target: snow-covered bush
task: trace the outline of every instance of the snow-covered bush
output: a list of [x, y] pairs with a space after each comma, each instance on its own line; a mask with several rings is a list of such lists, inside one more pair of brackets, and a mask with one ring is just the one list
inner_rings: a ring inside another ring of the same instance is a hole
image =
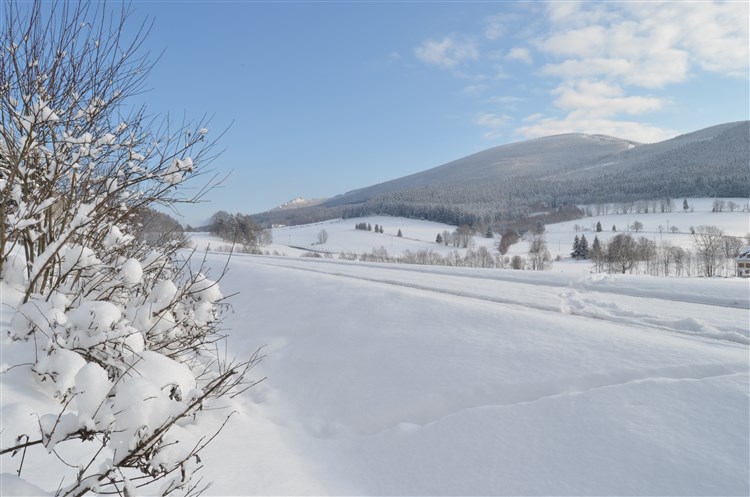
[[[198, 454], [223, 424], [204, 420], [207, 407], [225, 406], [224, 401], [246, 385], [245, 375], [259, 357], [237, 362], [221, 353], [223, 298], [215, 280], [209, 278], [202, 264], [192, 264], [190, 255], [181, 256], [179, 241], [161, 244], [147, 243], [138, 234], [138, 218], [147, 207], [195, 201], [196, 197], [185, 197], [179, 187], [194, 177], [211, 158], [212, 142], [207, 140], [206, 123], [177, 125], [146, 120], [145, 108], [123, 116], [127, 98], [139, 91], [150, 66], [139, 53], [142, 36], [126, 41], [124, 23], [130, 13], [126, 8], [116, 16], [101, 4], [33, 4], [5, 2], [0, 17], [4, 18], [0, 45], [0, 275], [6, 288], [13, 288], [17, 303], [3, 295], [3, 305], [16, 309], [5, 338], [28, 344], [29, 360], [10, 367], [25, 368], [57, 406], [49, 412], [36, 412], [39, 428], [29, 433], [3, 434], [1, 455], [61, 459], [69, 469], [56, 495], [77, 496], [90, 492], [132, 495], [142, 486], [147, 494], [196, 493], [204, 487], [191, 476], [200, 465]], [[77, 444], [75, 450], [59, 450], [61, 444]], [[18, 475], [33, 481], [34, 475], [23, 474], [21, 461]]]

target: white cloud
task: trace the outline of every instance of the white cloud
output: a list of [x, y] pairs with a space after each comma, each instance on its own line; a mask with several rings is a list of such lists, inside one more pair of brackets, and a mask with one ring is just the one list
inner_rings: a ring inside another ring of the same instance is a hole
[[503, 14], [499, 14], [497, 15], [491, 16], [485, 19], [485, 27], [484, 36], [489, 40], [496, 40], [505, 36], [508, 30], [508, 24], [513, 21], [513, 17]]
[[[498, 89], [500, 79], [522, 82], [515, 88], [532, 95], [546, 94], [539, 101], [540, 107], [546, 114], [532, 114], [522, 121], [518, 133], [526, 137], [565, 132], [605, 133], [641, 141], [653, 141], [675, 135], [673, 131], [637, 121], [672, 104], [663, 89], [686, 82], [702, 71], [748, 79], [750, 64], [750, 2], [624, 2], [552, 1], [544, 5], [525, 8], [523, 18], [505, 13], [483, 19], [483, 37], [468, 38], [457, 35], [427, 40], [413, 52], [424, 63], [451, 70], [453, 77], [470, 79], [461, 93], [480, 97]], [[506, 115], [490, 113], [476, 115], [474, 123], [490, 130], [484, 137], [492, 138], [514, 121]], [[519, 101], [509, 97], [485, 97], [484, 102], [500, 105], [501, 112], [514, 112]], [[461, 71], [478, 69], [476, 63], [467, 68], [465, 63], [480, 59], [480, 48], [485, 66], [480, 69], [486, 77], [479, 79]], [[516, 62], [527, 64], [529, 69], [524, 73], [524, 67]]]
[[479, 96], [490, 87], [484, 84], [473, 84], [475, 85], [470, 85], [466, 87], [462, 90], [462, 93], [471, 96]]
[[475, 124], [489, 129], [490, 130], [483, 134], [483, 138], [488, 139], [492, 139], [502, 135], [503, 134], [501, 130], [509, 125], [513, 118], [505, 114], [500, 115], [492, 113], [481, 113], [474, 120]]
[[524, 100], [523, 98], [514, 96], [492, 96], [486, 99], [488, 103], [501, 105], [509, 109], [516, 109], [516, 105]]
[[529, 123], [533, 122], [538, 121], [544, 117], [545, 116], [541, 113], [535, 113], [528, 116], [524, 117], [522, 121], [525, 123]]
[[684, 81], [688, 74], [687, 52], [674, 50], [654, 57], [646, 61], [635, 61], [624, 58], [593, 58], [581, 60], [569, 59], [559, 63], [545, 65], [540, 72], [546, 75], [557, 76], [565, 80], [572, 80], [583, 78], [603, 77], [612, 80], [620, 81], [625, 84], [647, 88], [661, 88], [671, 83], [678, 83]]
[[465, 61], [478, 59], [479, 53], [475, 43], [471, 41], [459, 41], [449, 36], [439, 41], [431, 40], [426, 41], [414, 51], [417, 58], [423, 62], [428, 64], [450, 69]]
[[506, 115], [500, 115], [489, 113], [483, 113], [478, 116], [475, 121], [478, 124], [484, 126], [497, 127], [506, 125], [510, 119], [510, 117]]
[[643, 142], [659, 141], [677, 135], [675, 131], [620, 116], [642, 116], [663, 109], [670, 101], [653, 95], [644, 95], [642, 89], [658, 90], [687, 81], [696, 71], [703, 70], [729, 76], [747, 77], [750, 64], [749, 2], [619, 2], [615, 3], [569, 2], [552, 2], [547, 5], [548, 32], [529, 41], [549, 62], [540, 69], [539, 74], [559, 78], [559, 84], [549, 94], [554, 97], [553, 104], [565, 117], [546, 117], [537, 113], [526, 117], [516, 133], [527, 138], [572, 132], [602, 133]]
[[661, 109], [665, 104], [664, 100], [648, 96], [634, 95], [626, 95], [622, 87], [611, 83], [595, 80], [566, 82], [561, 84], [551, 93], [556, 96], [554, 103], [555, 107], [565, 112], [565, 118], [545, 117], [540, 113], [531, 114], [523, 119], [523, 125], [516, 129], [516, 133], [526, 138], [531, 138], [556, 134], [576, 132], [610, 135], [642, 142], [654, 142], [673, 137], [677, 132], [638, 122], [618, 120], [616, 116], [627, 115], [641, 115]]
[[571, 113], [563, 119], [551, 118], [542, 118], [536, 115], [529, 116], [527, 124], [516, 129], [516, 133], [526, 138], [534, 138], [566, 133], [580, 133], [603, 134], [644, 143], [653, 143], [671, 138], [679, 134], [672, 130], [660, 128], [646, 123], [606, 119], [602, 118], [582, 117]]
[[641, 9], [635, 10], [633, 15], [638, 16], [644, 27], [657, 31], [665, 26], [672, 30], [670, 39], [664, 41], [689, 52], [691, 62], [705, 70], [733, 76], [747, 77], [750, 60], [750, 2], [687, 2], [685, 3], [667, 3], [656, 9], [654, 5], [644, 4]]
[[607, 40], [607, 33], [604, 27], [600, 26], [588, 26], [584, 28], [569, 30], [562, 30], [552, 34], [539, 44], [539, 49], [550, 54], [558, 56], [569, 56], [582, 58], [600, 56], [604, 50]]
[[505, 57], [509, 60], [518, 61], [531, 65], [533, 62], [529, 48], [519, 47], [513, 47]]
[[[560, 60], [543, 67], [543, 73], [568, 78], [597, 76], [617, 80], [624, 84], [652, 88], [661, 88], [668, 84], [683, 82], [690, 76], [690, 69], [694, 67], [727, 75], [747, 75], [750, 56], [750, 37], [748, 33], [748, 3], [676, 2], [625, 2], [613, 4], [569, 3], [551, 5], [548, 9], [551, 33], [536, 43], [539, 50]], [[586, 25], [581, 25], [581, 19], [587, 19]]]
[[547, 8], [547, 13], [550, 20], [557, 23], [567, 21], [576, 17], [580, 14], [580, 1], [572, 0], [565, 2], [548, 2], [546, 6]]
[[626, 96], [621, 87], [600, 81], [581, 81], [573, 83], [566, 83], [561, 85], [552, 92], [558, 96], [554, 102], [557, 107], [566, 111], [573, 112], [590, 117], [608, 117], [620, 114], [637, 115], [658, 110], [663, 107], [664, 101], [658, 98], [639, 96]]

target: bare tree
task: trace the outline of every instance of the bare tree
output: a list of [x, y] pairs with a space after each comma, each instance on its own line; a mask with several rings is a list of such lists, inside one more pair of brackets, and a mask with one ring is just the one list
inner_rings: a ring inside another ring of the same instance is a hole
[[529, 257], [529, 262], [532, 270], [547, 270], [551, 265], [551, 257], [543, 234], [534, 234], [530, 242]]
[[630, 235], [624, 234], [618, 234], [609, 241], [608, 246], [608, 262], [610, 266], [610, 271], [613, 269], [623, 274], [632, 269], [636, 261], [637, 253], [637, 244]]
[[472, 235], [472, 228], [468, 225], [465, 224], [458, 227], [455, 232], [457, 236], [458, 240], [458, 244], [463, 248], [468, 248], [473, 240]]
[[595, 236], [590, 253], [590, 257], [594, 264], [596, 272], [601, 272], [604, 270], [604, 266], [607, 260], [607, 247]]
[[326, 230], [325, 229], [321, 229], [318, 234], [317, 236], [317, 240], [318, 244], [324, 244], [327, 242], [328, 238], [328, 234]]
[[662, 242], [658, 248], [658, 260], [661, 266], [664, 276], [670, 276], [670, 271], [671, 267], [674, 262], [675, 255], [674, 246], [669, 242]]
[[680, 247], [674, 245], [671, 250], [674, 262], [675, 272], [677, 276], [682, 276], [685, 265], [686, 259], [690, 256]]
[[448, 246], [450, 242], [451, 236], [450, 232], [447, 230], [443, 230], [442, 235], [442, 243], [446, 246]]
[[516, 230], [512, 228], [508, 228], [502, 233], [500, 241], [496, 244], [499, 251], [501, 255], [506, 255], [511, 245], [515, 244], [520, 240], [520, 236]]
[[699, 225], [693, 234], [693, 243], [704, 275], [708, 277], [715, 276], [722, 263], [722, 251], [724, 246], [723, 235], [723, 231], [715, 226]]
[[263, 246], [267, 246], [273, 243], [273, 236], [271, 230], [267, 229], [263, 229], [260, 233], [258, 241], [259, 245]]

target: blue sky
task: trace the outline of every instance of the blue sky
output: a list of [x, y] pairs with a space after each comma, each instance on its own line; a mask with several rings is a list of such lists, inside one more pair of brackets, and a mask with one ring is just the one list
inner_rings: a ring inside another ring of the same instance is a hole
[[148, 107], [154, 112], [197, 119], [206, 114], [213, 115], [212, 132], [231, 126], [219, 145], [227, 150], [211, 166], [220, 172], [233, 171], [225, 185], [208, 196], [210, 203], [182, 208], [182, 222], [198, 224], [217, 210], [251, 213], [267, 210], [295, 197], [325, 197], [424, 170], [490, 147], [536, 137], [568, 132], [602, 133], [649, 143], [719, 123], [749, 119], [748, 72], [748, 2], [720, 3], [470, 2], [137, 2], [132, 3], [136, 20], [149, 15], [156, 22], [146, 44], [155, 55], [164, 51], [149, 78]]

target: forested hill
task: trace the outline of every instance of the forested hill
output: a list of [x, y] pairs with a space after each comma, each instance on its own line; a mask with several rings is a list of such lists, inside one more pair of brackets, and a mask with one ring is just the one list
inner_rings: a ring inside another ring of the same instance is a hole
[[422, 172], [357, 190], [336, 197], [326, 202], [326, 206], [342, 205], [357, 203], [383, 194], [423, 188], [452, 187], [459, 185], [478, 184], [522, 176], [538, 177], [559, 170], [567, 170], [633, 147], [636, 143], [601, 135], [571, 134], [563, 134], [499, 146], [448, 163]]
[[555, 209], [566, 205], [602, 202], [620, 202], [662, 198], [703, 197], [750, 197], [750, 121], [718, 125], [654, 144], [641, 144], [602, 135], [568, 134], [536, 139], [492, 148], [426, 171], [340, 195], [314, 208], [289, 210], [282, 213], [266, 213], [254, 216], [261, 222], [296, 224], [329, 218], [381, 214], [419, 218], [454, 224], [486, 224], [500, 220], [521, 218], [540, 209]]

